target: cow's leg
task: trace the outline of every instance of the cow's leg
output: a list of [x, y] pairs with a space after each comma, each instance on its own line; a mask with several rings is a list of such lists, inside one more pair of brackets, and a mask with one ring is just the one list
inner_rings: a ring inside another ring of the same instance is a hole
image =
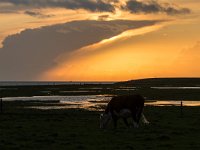
[[114, 128], [117, 128], [117, 124], [118, 118], [114, 118], [116, 119], [113, 119], [114, 123]]
[[139, 124], [140, 119], [142, 115], [143, 109], [143, 107], [138, 107], [136, 110], [136, 122]]
[[134, 128], [138, 128], [139, 127], [139, 123], [137, 121], [136, 114], [134, 113], [132, 113], [132, 120], [133, 126]]
[[123, 120], [126, 126], [129, 127], [129, 122], [128, 124], [127, 118], [123, 118]]
[[142, 113], [141, 117], [144, 124], [150, 124], [150, 123], [146, 118], [143, 113]]
[[117, 126], [118, 117], [115, 115], [112, 116], [112, 117], [114, 125], [114, 128], [118, 127]]
[[138, 128], [139, 126], [139, 124], [135, 121], [133, 119], [133, 124], [134, 128]]
[[143, 107], [136, 107], [135, 110], [132, 110], [133, 126], [136, 128], [140, 127], [139, 126], [139, 123], [143, 109]]
[[105, 129], [110, 123], [112, 119], [111, 113], [110, 115], [109, 113], [107, 120], [106, 119], [105, 123], [104, 127], [105, 125]]

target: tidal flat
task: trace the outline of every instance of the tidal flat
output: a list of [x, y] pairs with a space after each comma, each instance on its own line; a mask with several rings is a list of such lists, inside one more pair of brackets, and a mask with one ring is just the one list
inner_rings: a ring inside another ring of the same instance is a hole
[[28, 109], [27, 106], [31, 106], [29, 102], [4, 102], [3, 113], [0, 114], [0, 150], [13, 149], [18, 150], [37, 149], [49, 149], [47, 150], [64, 149], [109, 149], [155, 149], [163, 150], [168, 149], [179, 149], [183, 150], [194, 149], [200, 149], [200, 107], [183, 107], [182, 114], [179, 106], [165, 106], [161, 107], [151, 106], [146, 106], [144, 112], [145, 115], [150, 122], [150, 125], [144, 125], [141, 123], [139, 128], [127, 128], [120, 119], [118, 123], [118, 128], [114, 129], [111, 123], [106, 130], [99, 129], [99, 115], [102, 111], [90, 111], [82, 109], [60, 109], [48, 110]]

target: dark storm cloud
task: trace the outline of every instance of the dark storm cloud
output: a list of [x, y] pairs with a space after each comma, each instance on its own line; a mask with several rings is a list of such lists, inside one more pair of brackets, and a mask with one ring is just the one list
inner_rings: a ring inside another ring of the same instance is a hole
[[34, 7], [40, 8], [47, 7], [57, 7], [71, 9], [83, 9], [88, 10], [94, 12], [114, 12], [115, 9], [114, 6], [101, 0], [1, 0], [1, 2], [7, 2], [11, 3], [15, 5], [18, 5]]
[[98, 15], [98, 20], [105, 20], [109, 18], [109, 15], [100, 15], [99, 17]]
[[187, 14], [191, 12], [190, 11], [188, 8], [179, 8], [167, 3], [161, 4], [154, 0], [142, 1], [132, 0], [128, 0], [125, 6], [122, 6], [122, 10], [123, 9], [130, 11], [132, 13], [146, 13], [144, 14], [153, 13], [165, 13], [169, 15], [183, 14]]
[[28, 29], [18, 34], [12, 35], [6, 38], [3, 43], [3, 47], [0, 50], [0, 80], [33, 80], [37, 76], [49, 69], [56, 66], [55, 59], [64, 54], [66, 55], [66, 61], [69, 55], [76, 50], [89, 45], [94, 44], [102, 40], [110, 38], [130, 29], [134, 29], [142, 27], [147, 26], [153, 25], [160, 21], [128, 21], [124, 20], [106, 21], [100, 21], [86, 20], [84, 21], [75, 21], [63, 24], [56, 25], [44, 27], [37, 29]]
[[106, 0], [108, 1], [102, 0], [1, 0], [0, 3], [10, 3], [14, 5], [14, 9], [12, 6], [9, 10], [9, 6], [7, 9], [2, 7], [0, 11], [1, 12], [13, 12], [16, 8], [23, 9], [25, 6], [26, 10], [28, 7], [29, 9], [34, 8], [44, 8], [48, 7], [55, 8], [59, 8], [74, 9], [72, 10], [79, 9], [84, 9], [93, 12], [115, 12], [115, 7], [119, 7], [122, 10], [126, 10], [131, 12], [132, 13], [146, 13], [144, 14], [153, 13], [165, 13], [169, 15], [186, 14], [191, 13], [190, 9], [186, 8], [180, 8], [174, 5], [167, 3], [160, 3], [159, 1], [153, 0], [145, 0], [141, 1], [135, 0], [128, 0], [125, 5], [117, 6], [115, 4], [121, 1], [117, 0]]
[[45, 18], [52, 17], [52, 15], [45, 15], [39, 12], [33, 11], [25, 11], [24, 14], [29, 15], [35, 17], [41, 18]]

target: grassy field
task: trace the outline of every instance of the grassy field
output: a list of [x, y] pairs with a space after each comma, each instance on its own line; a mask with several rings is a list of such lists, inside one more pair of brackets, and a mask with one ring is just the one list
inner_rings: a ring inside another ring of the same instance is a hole
[[131, 149], [129, 150], [152, 149], [164, 150], [175, 149], [185, 150], [192, 149], [200, 149], [200, 107], [184, 107], [182, 117], [181, 115], [179, 107], [145, 107], [145, 114], [151, 124], [147, 126], [141, 125], [138, 129], [133, 128], [129, 129], [120, 121], [117, 129], [113, 129], [112, 125], [106, 130], [99, 129], [99, 116], [100, 112], [77, 109], [53, 110], [43, 110], [25, 109], [24, 107], [29, 105], [28, 103], [4, 102], [4, 112], [0, 116], [0, 150], [12, 149], [16, 150], [39, 149], [45, 150], [46, 149], [50, 150], [59, 149], [110, 149]]

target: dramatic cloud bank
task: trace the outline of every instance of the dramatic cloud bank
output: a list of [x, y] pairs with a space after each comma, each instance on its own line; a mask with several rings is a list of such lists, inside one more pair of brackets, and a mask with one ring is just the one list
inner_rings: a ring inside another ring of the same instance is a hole
[[190, 11], [188, 8], [179, 8], [172, 5], [168, 3], [161, 4], [154, 0], [141, 1], [135, 0], [129, 0], [126, 4], [126, 5], [122, 7], [122, 8], [131, 12], [132, 13], [146, 13], [144, 14], [151, 13], [165, 13], [169, 15], [183, 14], [187, 14], [191, 12]]
[[[183, 14], [187, 14], [191, 12], [190, 9], [186, 8], [181, 8], [179, 7], [166, 2], [164, 3], [154, 0], [145, 0], [141, 1], [137, 0], [129, 0], [124, 2], [126, 3], [123, 3], [118, 0], [1, 0], [0, 3], [9, 3], [13, 4], [18, 7], [23, 6], [31, 8], [45, 8], [49, 7], [54, 8], [63, 8], [75, 10], [76, 9], [82, 9], [87, 10], [93, 12], [110, 12], [114, 13], [116, 10], [116, 8], [121, 10], [122, 11], [129, 11], [136, 14], [139, 13], [146, 13], [144, 14], [153, 13], [165, 13], [169, 15]], [[12, 12], [12, 10], [1, 8], [0, 12]], [[37, 16], [39, 15], [34, 15]]]
[[0, 67], [1, 69], [0, 80], [34, 80], [36, 76], [53, 67], [56, 66], [55, 59], [64, 54], [69, 57], [71, 53], [81, 48], [98, 42], [105, 39], [108, 39], [130, 29], [134, 29], [143, 27], [153, 25], [159, 21], [127, 21], [123, 20], [107, 21], [98, 21], [86, 20], [84, 21], [76, 21], [58, 25], [50, 26], [45, 27], [37, 29], [29, 29], [24, 31], [19, 34], [14, 35], [7, 37], [3, 43], [3, 46], [0, 50]]
[[71, 9], [83, 9], [88, 10], [93, 12], [97, 11], [102, 12], [106, 11], [107, 12], [113, 12], [114, 10], [114, 6], [109, 3], [107, 3], [102, 0], [1, 0], [1, 2], [8, 2], [13, 4], [16, 5], [20, 6], [21, 5], [34, 7], [38, 8], [47, 7], [57, 7]]

